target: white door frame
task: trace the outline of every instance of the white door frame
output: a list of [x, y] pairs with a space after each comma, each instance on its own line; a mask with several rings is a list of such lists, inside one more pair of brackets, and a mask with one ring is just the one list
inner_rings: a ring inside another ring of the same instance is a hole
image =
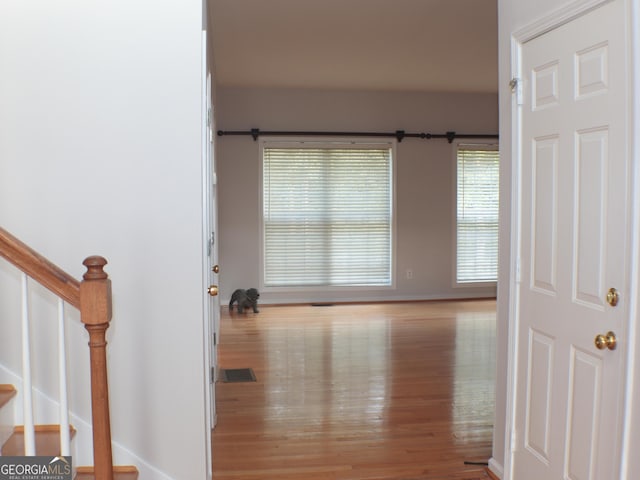
[[[518, 80], [512, 94], [511, 127], [511, 144], [509, 153], [511, 157], [511, 191], [512, 205], [510, 221], [510, 255], [512, 260], [510, 265], [509, 300], [507, 387], [507, 408], [506, 412], [504, 465], [503, 480], [513, 479], [513, 452], [516, 446], [516, 402], [518, 362], [519, 298], [521, 252], [520, 253], [521, 212], [522, 204], [521, 191], [522, 179], [520, 162], [522, 157], [522, 110], [520, 98], [523, 92], [518, 91], [522, 84], [522, 48], [525, 43], [561, 26], [609, 2], [626, 0], [579, 0], [551, 12], [545, 16], [514, 32], [511, 38], [511, 78]], [[638, 318], [640, 307], [638, 303], [640, 284], [640, 223], [637, 217], [640, 210], [640, 164], [640, 153], [635, 145], [631, 145], [632, 156], [631, 209], [633, 222], [632, 231], [630, 284], [629, 315], [627, 330], [628, 339], [627, 352], [625, 360], [627, 367], [622, 380], [624, 385], [623, 435], [621, 453], [621, 479], [626, 478], [629, 470], [634, 468], [633, 461], [631, 425], [633, 401], [640, 398], [633, 398], [633, 382], [635, 372], [637, 344], [636, 340], [640, 339], [640, 330], [631, 319]], [[633, 123], [629, 117], [629, 141], [638, 144], [631, 130]], [[635, 119], [640, 121], [640, 101], [636, 99]], [[634, 2], [632, 11], [638, 12], [637, 0], [629, 0]], [[640, 95], [637, 89], [630, 80], [632, 91], [636, 88], [635, 95]], [[634, 31], [634, 38], [638, 39], [640, 32]]]
[[211, 353], [210, 340], [211, 336], [210, 307], [210, 301], [207, 290], [210, 280], [210, 272], [208, 266], [209, 251], [211, 247], [210, 214], [210, 196], [211, 168], [208, 155], [209, 129], [207, 120], [209, 110], [207, 90], [208, 67], [207, 50], [207, 31], [203, 29], [201, 41], [202, 68], [201, 73], [201, 115], [202, 199], [202, 276], [203, 320], [203, 348], [204, 352], [203, 365], [204, 376], [203, 380], [205, 401], [205, 444], [207, 480], [212, 480], [212, 443], [210, 426], [212, 421], [212, 402], [216, 401], [212, 397], [210, 387], [211, 377], [210, 366]]

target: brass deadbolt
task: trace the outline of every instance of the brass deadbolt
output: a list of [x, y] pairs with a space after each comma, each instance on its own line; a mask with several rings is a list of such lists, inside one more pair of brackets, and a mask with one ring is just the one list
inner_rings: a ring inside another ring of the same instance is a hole
[[610, 288], [607, 293], [606, 300], [607, 302], [610, 306], [614, 307], [618, 304], [620, 296], [618, 291], [614, 288]]

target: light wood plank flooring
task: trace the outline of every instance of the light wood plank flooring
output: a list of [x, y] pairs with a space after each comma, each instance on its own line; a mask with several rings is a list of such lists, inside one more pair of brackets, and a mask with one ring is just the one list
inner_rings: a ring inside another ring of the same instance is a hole
[[463, 462], [485, 462], [490, 458], [494, 412], [495, 330], [495, 300], [476, 301], [396, 303], [316, 307], [310, 306], [262, 306], [260, 313], [237, 314], [223, 309], [219, 355], [220, 368], [253, 368], [258, 381], [245, 383], [218, 383], [216, 388], [218, 425], [212, 433], [214, 480], [427, 479], [488, 479], [482, 467]]

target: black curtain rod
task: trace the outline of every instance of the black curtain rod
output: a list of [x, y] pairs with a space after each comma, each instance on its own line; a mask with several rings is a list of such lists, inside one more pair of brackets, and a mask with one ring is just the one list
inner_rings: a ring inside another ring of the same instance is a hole
[[407, 133], [403, 130], [398, 130], [392, 133], [378, 132], [340, 132], [296, 131], [262, 131], [256, 128], [246, 131], [228, 131], [218, 130], [217, 136], [236, 135], [251, 135], [256, 142], [259, 136], [335, 136], [362, 137], [395, 137], [400, 142], [405, 138], [438, 139], [442, 138], [447, 139], [450, 144], [457, 138], [496, 139], [500, 138], [498, 134], [463, 134], [453, 131], [449, 131], [444, 134], [418, 133]]

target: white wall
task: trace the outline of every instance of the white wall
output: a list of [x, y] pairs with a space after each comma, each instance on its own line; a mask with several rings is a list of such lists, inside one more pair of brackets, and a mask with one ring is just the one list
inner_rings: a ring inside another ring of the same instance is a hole
[[[217, 92], [218, 130], [248, 130], [253, 127], [265, 130], [370, 131], [394, 132], [398, 130], [415, 133], [442, 133], [447, 132], [495, 134], [498, 127], [496, 94], [437, 94], [265, 89], [221, 88]], [[262, 303], [355, 300], [392, 300], [495, 296], [495, 288], [453, 288], [453, 252], [452, 242], [454, 213], [453, 160], [454, 147], [442, 139], [423, 140], [407, 138], [397, 145], [397, 286], [396, 290], [262, 293]], [[220, 279], [222, 300], [227, 302], [234, 289], [259, 286], [260, 214], [260, 169], [259, 144], [250, 137], [218, 136], [218, 176], [221, 274]], [[406, 279], [406, 269], [413, 270], [413, 280]]]
[[[201, 50], [202, 4], [201, 0], [115, 0], [110, 2], [25, 0], [0, 2], [0, 224], [78, 278], [83, 274], [82, 259], [93, 253], [108, 258], [107, 270], [113, 282], [113, 322], [108, 334], [113, 439], [132, 454], [114, 458], [116, 463], [135, 461], [146, 473], [141, 478], [205, 479], [205, 421], [202, 323], [201, 162]], [[17, 370], [14, 348], [5, 350], [4, 334], [0, 335], [1, 363], [11, 371]], [[68, 332], [76, 349], [86, 349], [87, 336], [78, 324]], [[2, 291], [15, 289], [16, 275], [1, 263]], [[0, 317], [6, 322], [16, 311], [4, 293], [0, 293]], [[78, 394], [72, 400], [83, 418], [89, 410]], [[78, 382], [86, 383], [84, 367], [70, 367]]]
[[[491, 465], [496, 473], [500, 473], [505, 463], [505, 433], [507, 397], [507, 346], [509, 327], [509, 289], [511, 260], [509, 254], [511, 221], [511, 189], [512, 161], [510, 148], [512, 143], [511, 128], [512, 122], [510, 81], [512, 77], [511, 53], [511, 42], [512, 34], [537, 20], [550, 14], [567, 5], [590, 2], [577, 1], [539, 0], [535, 2], [528, 0], [498, 0], [499, 22], [499, 104], [501, 151], [501, 218], [500, 267], [498, 291], [497, 334], [496, 342], [497, 348], [496, 415], [495, 420], [493, 454]], [[640, 108], [638, 97], [640, 86], [638, 33], [640, 29], [639, 4], [638, 0], [628, 0], [634, 5], [635, 15], [631, 17], [635, 28], [634, 47], [635, 75], [634, 81], [635, 101], [634, 123], [633, 128], [636, 133], [632, 138], [639, 138]], [[637, 358], [632, 366], [632, 375], [635, 371], [635, 389], [632, 400], [634, 405], [640, 405], [640, 369]], [[640, 457], [632, 454], [629, 459], [629, 470], [626, 478], [640, 478]], [[637, 452], [640, 448], [640, 429], [633, 428], [630, 437], [629, 452]], [[634, 162], [637, 179], [640, 154], [636, 146], [634, 156]], [[636, 406], [634, 417], [630, 420], [632, 425], [638, 425], [640, 415]], [[629, 340], [640, 347], [640, 333], [636, 331], [636, 337]]]

